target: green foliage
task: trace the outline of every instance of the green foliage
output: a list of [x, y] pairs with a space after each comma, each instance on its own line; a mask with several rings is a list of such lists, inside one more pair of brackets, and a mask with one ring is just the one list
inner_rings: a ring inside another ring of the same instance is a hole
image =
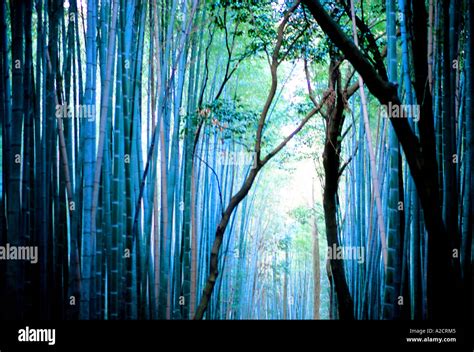
[[225, 100], [221, 99], [216, 101], [209, 105], [211, 113], [207, 122], [211, 127], [208, 131], [213, 133], [218, 132], [222, 139], [234, 139], [239, 140], [250, 149], [253, 136], [258, 120], [258, 114], [254, 111], [249, 109], [244, 106], [237, 100]]

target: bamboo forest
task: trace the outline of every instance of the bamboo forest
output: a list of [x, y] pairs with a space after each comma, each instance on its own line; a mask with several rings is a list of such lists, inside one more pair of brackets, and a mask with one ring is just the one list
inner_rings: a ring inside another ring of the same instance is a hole
[[10, 320], [418, 320], [473, 318], [473, 200], [474, 0], [1, 0], [0, 11], [0, 274], [0, 319]]

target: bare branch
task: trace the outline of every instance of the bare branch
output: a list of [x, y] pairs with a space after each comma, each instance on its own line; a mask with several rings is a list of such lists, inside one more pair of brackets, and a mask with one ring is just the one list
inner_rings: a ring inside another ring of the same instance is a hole
[[357, 152], [359, 143], [357, 143], [355, 149], [353, 153], [342, 165], [339, 170], [338, 175], [338, 179], [341, 176], [347, 166], [352, 160], [355, 156]]
[[319, 104], [309, 112], [296, 128], [274, 149], [261, 161], [261, 165], [263, 166], [280, 151], [284, 148], [289, 141], [303, 128], [310, 119], [312, 117], [319, 112], [324, 105], [329, 95], [327, 92]]

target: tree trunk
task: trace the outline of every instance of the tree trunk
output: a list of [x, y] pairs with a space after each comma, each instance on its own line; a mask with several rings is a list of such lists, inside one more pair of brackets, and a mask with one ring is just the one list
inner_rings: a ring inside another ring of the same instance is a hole
[[[340, 70], [332, 53], [329, 71], [329, 83], [330, 93], [334, 99], [334, 102], [328, 106], [327, 117], [327, 130], [323, 156], [324, 177], [325, 181], [323, 196], [323, 202], [328, 250], [341, 247], [338, 236], [337, 211], [337, 195], [339, 176], [340, 160], [341, 140], [340, 138], [344, 121], [344, 101], [341, 83]], [[343, 320], [354, 320], [353, 309], [354, 311], [353, 302], [345, 277], [344, 262], [333, 255], [330, 259], [331, 270], [338, 303], [339, 318]]]

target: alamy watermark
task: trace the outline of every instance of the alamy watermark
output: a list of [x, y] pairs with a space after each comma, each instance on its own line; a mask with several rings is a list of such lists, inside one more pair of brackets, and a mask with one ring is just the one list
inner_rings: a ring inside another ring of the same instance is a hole
[[55, 345], [55, 329], [37, 329], [27, 326], [23, 329], [18, 329], [18, 342], [46, 342], [50, 345]]
[[223, 166], [248, 166], [252, 165], [254, 169], [257, 165], [256, 152], [234, 151], [222, 151], [218, 152], [218, 156], [216, 159], [217, 164]]
[[338, 260], [356, 260], [360, 264], [364, 263], [365, 257], [365, 251], [364, 247], [352, 246], [336, 246], [336, 244], [331, 245], [333, 246], [328, 247], [327, 254], [327, 259]]
[[85, 104], [85, 105], [78, 104], [74, 105], [70, 104], [69, 105], [63, 104], [58, 104], [56, 107], [55, 117], [60, 118], [73, 118], [87, 119], [87, 121], [91, 122], [95, 120], [96, 111], [95, 110], [95, 105], [89, 105]]
[[397, 104], [393, 104], [389, 101], [388, 105], [381, 105], [379, 109], [380, 115], [384, 118], [411, 118], [414, 122], [418, 122], [420, 118], [420, 105], [415, 104], [413, 105]]
[[38, 246], [17, 246], [11, 245], [8, 243], [4, 246], [0, 246], [0, 260], [19, 260], [28, 261], [32, 264], [36, 264], [38, 261]]

